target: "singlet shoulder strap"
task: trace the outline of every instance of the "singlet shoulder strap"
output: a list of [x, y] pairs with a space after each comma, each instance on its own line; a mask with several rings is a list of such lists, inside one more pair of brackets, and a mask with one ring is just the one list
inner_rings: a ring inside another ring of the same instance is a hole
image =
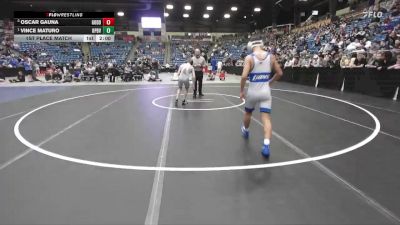
[[256, 58], [255, 60], [255, 54], [253, 53], [250, 54], [252, 61], [252, 66], [250, 72], [251, 73], [252, 72], [255, 66], [255, 62]]
[[271, 61], [271, 58], [272, 54], [268, 52], [267, 51], [266, 56], [264, 60], [264, 61], [269, 60]]

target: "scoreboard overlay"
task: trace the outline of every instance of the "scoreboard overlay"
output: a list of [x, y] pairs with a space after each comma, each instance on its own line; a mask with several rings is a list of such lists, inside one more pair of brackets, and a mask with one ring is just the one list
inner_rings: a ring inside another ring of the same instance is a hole
[[14, 41], [17, 42], [114, 42], [115, 24], [114, 12], [41, 12], [19, 11], [14, 11]]

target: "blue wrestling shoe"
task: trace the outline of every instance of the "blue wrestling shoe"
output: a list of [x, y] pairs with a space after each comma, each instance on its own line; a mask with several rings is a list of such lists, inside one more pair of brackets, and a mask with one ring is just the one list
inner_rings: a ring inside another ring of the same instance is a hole
[[241, 127], [242, 136], [246, 139], [250, 138], [249, 137], [249, 130], [246, 130], [244, 126]]
[[262, 150], [262, 154], [265, 158], [269, 158], [270, 156], [270, 145], [263, 145]]

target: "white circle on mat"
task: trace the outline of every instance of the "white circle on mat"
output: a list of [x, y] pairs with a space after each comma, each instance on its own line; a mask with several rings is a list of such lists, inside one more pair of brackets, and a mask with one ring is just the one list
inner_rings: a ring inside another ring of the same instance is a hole
[[[322, 155], [294, 160], [272, 163], [252, 165], [231, 166], [209, 167], [165, 167], [141, 166], [118, 164], [114, 164], [80, 159], [58, 154], [42, 148], [30, 142], [23, 137], [20, 132], [20, 124], [31, 114], [52, 105], [80, 98], [111, 93], [130, 91], [134, 90], [151, 89], [158, 88], [156, 87], [152, 88], [147, 88], [127, 89], [103, 92], [78, 96], [57, 101], [41, 106], [27, 113], [17, 121], [14, 127], [14, 134], [24, 145], [36, 151], [51, 157], [75, 163], [88, 165], [92, 166], [128, 170], [151, 171], [185, 172], [201, 172], [224, 171], [249, 170], [256, 169], [260, 169], [293, 165], [326, 159], [345, 154], [355, 150], [371, 142], [380, 132], [381, 125], [376, 116], [364, 108], [350, 102], [343, 100], [327, 96], [311, 93], [298, 91], [279, 89], [272, 89], [278, 91], [301, 94], [324, 98], [350, 105], [368, 114], [373, 120], [375, 124], [375, 128], [371, 134], [363, 140], [352, 146], [330, 153]], [[228, 87], [238, 87], [234, 86], [225, 86]]]
[[[169, 95], [165, 96], [159, 97], [153, 100], [152, 103], [154, 106], [165, 109], [168, 109], [180, 111], [213, 111], [230, 109], [234, 108], [239, 107], [245, 104], [245, 100], [242, 100], [242, 102], [240, 104], [228, 106], [227, 107], [209, 108], [203, 108], [205, 109], [199, 108], [181, 108], [164, 106], [157, 103], [158, 101], [167, 98], [174, 97], [177, 95]], [[214, 93], [203, 93], [207, 96], [211, 95], [211, 96], [215, 95], [216, 96], [221, 96], [230, 97], [238, 99], [240, 99], [240, 97], [226, 94]], [[197, 99], [200, 100], [201, 100], [201, 98]]]

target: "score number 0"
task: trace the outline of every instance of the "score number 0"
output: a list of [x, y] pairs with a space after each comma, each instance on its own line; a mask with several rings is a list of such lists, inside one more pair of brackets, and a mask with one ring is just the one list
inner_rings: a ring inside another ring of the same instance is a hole
[[104, 26], [114, 26], [115, 22], [114, 18], [104, 18], [102, 19], [103, 25]]

